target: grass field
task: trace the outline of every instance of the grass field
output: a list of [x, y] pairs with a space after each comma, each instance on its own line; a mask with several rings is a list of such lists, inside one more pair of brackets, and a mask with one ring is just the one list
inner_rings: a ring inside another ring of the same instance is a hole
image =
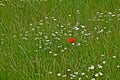
[[[120, 80], [120, 0], [0, 0], [0, 80]], [[75, 43], [69, 43], [68, 40], [70, 38], [75, 38]]]

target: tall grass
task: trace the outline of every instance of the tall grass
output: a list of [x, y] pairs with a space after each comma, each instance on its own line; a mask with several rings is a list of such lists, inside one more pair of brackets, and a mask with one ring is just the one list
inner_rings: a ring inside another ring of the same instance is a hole
[[[2, 0], [0, 3], [0, 80], [73, 80], [119, 80], [120, 70], [120, 42], [119, 44], [120, 38], [120, 9], [119, 4], [120, 6], [120, 0], [111, 0], [107, 1], [103, 0], [73, 0], [75, 1], [69, 0]], [[75, 38], [75, 43], [69, 43], [67, 39], [71, 37]]]

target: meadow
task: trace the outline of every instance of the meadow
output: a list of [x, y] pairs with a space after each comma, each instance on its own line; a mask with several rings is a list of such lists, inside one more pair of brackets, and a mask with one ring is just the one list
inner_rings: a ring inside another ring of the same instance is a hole
[[[0, 80], [120, 80], [120, 0], [0, 0]], [[76, 42], [71, 43], [67, 40], [70, 38], [74, 38]]]

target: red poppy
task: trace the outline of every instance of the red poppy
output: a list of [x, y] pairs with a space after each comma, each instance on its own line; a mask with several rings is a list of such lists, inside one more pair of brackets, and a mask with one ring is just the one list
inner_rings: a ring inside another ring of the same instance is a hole
[[70, 43], [74, 43], [75, 42], [75, 38], [69, 38], [68, 41]]

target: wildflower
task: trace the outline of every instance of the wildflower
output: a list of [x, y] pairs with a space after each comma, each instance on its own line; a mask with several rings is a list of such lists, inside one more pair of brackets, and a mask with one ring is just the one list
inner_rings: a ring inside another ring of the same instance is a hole
[[70, 76], [74, 78], [75, 77], [77, 76], [73, 74], [70, 74]]
[[55, 21], [58, 20], [54, 18], [53, 20]]
[[61, 77], [66, 77], [67, 75], [66, 74]]
[[50, 74], [52, 74], [51, 70], [49, 73]]
[[109, 15], [113, 14], [111, 13], [113, 12], [108, 12]]
[[70, 36], [72, 36], [72, 34], [67, 34]]
[[79, 43], [76, 45], [80, 46], [82, 44]]
[[106, 61], [101, 62], [104, 64], [106, 64]]
[[62, 25], [59, 27], [63, 28], [65, 26]]
[[113, 59], [117, 58], [117, 56], [112, 56]]
[[58, 73], [57, 75], [58, 77], [61, 76], [61, 73]]
[[69, 38], [68, 41], [70, 43], [74, 43], [75, 42], [75, 38]]
[[106, 55], [103, 54], [100, 56], [104, 57]]
[[66, 50], [67, 48], [68, 47], [63, 48]]
[[75, 45], [75, 43], [72, 43], [72, 45]]
[[73, 79], [73, 77], [69, 78], [72, 79]]
[[76, 26], [79, 26], [80, 23], [78, 22], [76, 22]]
[[57, 46], [59, 48], [62, 46]]
[[120, 65], [117, 65], [117, 68], [120, 68]]
[[101, 30], [96, 33], [102, 33], [104, 30], [105, 29], [101, 29]]
[[47, 15], [45, 18], [46, 19], [48, 19]]
[[74, 72], [75, 75], [78, 75], [78, 72]]
[[99, 64], [98, 63], [98, 68], [103, 68], [103, 66]]
[[49, 54], [53, 53], [51, 52], [53, 51], [49, 51]]
[[100, 75], [97, 73], [96, 72], [95, 77], [98, 77]]
[[78, 13], [76, 14], [80, 14], [80, 11], [79, 10], [75, 11]]
[[88, 67], [88, 70], [93, 70], [94, 68], [93, 64], [92, 66]]
[[58, 54], [55, 53], [53, 56], [57, 56]]
[[86, 74], [84, 72], [80, 74], [83, 76]]
[[101, 72], [99, 72], [99, 75], [102, 76], [104, 74]]
[[83, 79], [81, 78], [81, 77], [77, 79], [79, 80]]
[[32, 28], [32, 32], [33, 31], [36, 29]]
[[72, 75], [72, 77], [76, 77], [76, 75]]
[[78, 30], [80, 29], [76, 26], [72, 29], [77, 30]]
[[70, 17], [71, 17], [71, 15], [67, 15]]
[[100, 37], [96, 37], [97, 41], [99, 38]]
[[27, 37], [23, 37], [23, 40], [28, 40]]
[[39, 46], [40, 50], [42, 47], [43, 46]]
[[67, 69], [68, 72], [72, 70], [68, 69]]
[[61, 52], [64, 52], [64, 50], [61, 50]]
[[53, 33], [50, 35], [55, 36], [57, 36]]
[[30, 27], [31, 26], [34, 24], [30, 23]]
[[81, 28], [85, 28], [85, 26], [83, 25], [81, 25]]

